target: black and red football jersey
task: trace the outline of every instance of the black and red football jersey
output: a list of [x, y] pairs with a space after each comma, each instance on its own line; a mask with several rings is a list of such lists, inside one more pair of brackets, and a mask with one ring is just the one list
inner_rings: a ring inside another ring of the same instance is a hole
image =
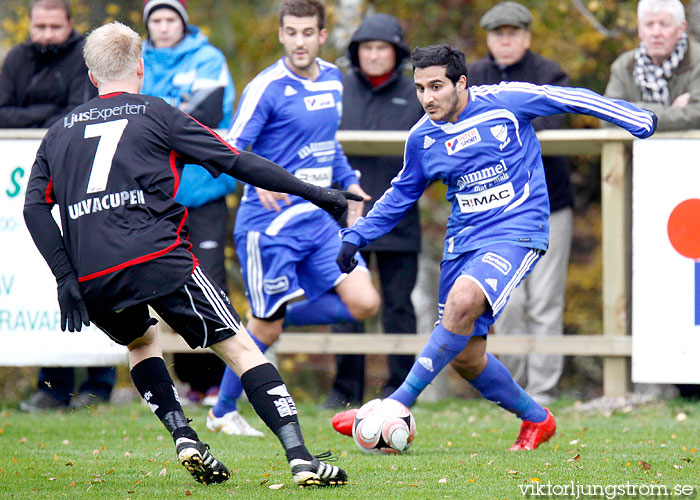
[[189, 250], [185, 207], [174, 201], [183, 165], [187, 163], [197, 163], [216, 175], [228, 170], [234, 172], [239, 153], [208, 128], [156, 97], [125, 93], [116, 93], [97, 97], [78, 107], [50, 128], [39, 148], [27, 188], [25, 207], [59, 205], [64, 246], [78, 277], [83, 297], [91, 313], [119, 309], [171, 292], [186, 281], [197, 262]]

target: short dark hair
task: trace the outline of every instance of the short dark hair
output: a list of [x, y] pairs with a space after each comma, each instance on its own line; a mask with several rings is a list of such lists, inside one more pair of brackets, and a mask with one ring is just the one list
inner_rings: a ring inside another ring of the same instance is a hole
[[413, 69], [434, 66], [441, 66], [446, 68], [446, 75], [455, 85], [463, 74], [467, 78], [467, 66], [464, 53], [458, 48], [443, 44], [423, 47], [416, 47], [412, 53], [412, 61]]
[[283, 0], [280, 8], [279, 17], [280, 26], [283, 25], [283, 16], [304, 17], [309, 17], [313, 16], [317, 17], [319, 29], [323, 29], [325, 24], [325, 5], [323, 0]]
[[29, 11], [30, 19], [33, 10], [37, 5], [45, 9], [63, 9], [66, 13], [67, 19], [70, 20], [71, 18], [71, 8], [69, 2], [66, 0], [31, 0], [29, 6]]

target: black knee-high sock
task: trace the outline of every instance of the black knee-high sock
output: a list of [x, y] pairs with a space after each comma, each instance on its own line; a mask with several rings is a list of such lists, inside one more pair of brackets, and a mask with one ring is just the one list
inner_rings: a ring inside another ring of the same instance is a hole
[[253, 408], [263, 421], [277, 436], [285, 450], [288, 461], [299, 459], [311, 460], [312, 456], [306, 449], [298, 420], [297, 410], [293, 399], [287, 390], [277, 369], [271, 363], [265, 363], [249, 370], [242, 374], [240, 378], [243, 387]]
[[197, 434], [189, 425], [178, 398], [177, 392], [163, 359], [158, 357], [151, 357], [140, 362], [131, 369], [131, 376], [136, 388], [154, 413], [161, 421], [175, 440], [181, 437], [186, 437], [197, 440]]

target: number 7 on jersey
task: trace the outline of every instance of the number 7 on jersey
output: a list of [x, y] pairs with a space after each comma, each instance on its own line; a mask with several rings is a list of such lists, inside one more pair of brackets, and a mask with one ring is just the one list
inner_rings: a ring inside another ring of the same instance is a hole
[[90, 124], [85, 127], [84, 138], [89, 138], [100, 137], [92, 165], [86, 192], [89, 194], [104, 191], [106, 187], [112, 163], [117, 147], [128, 121], [127, 119], [121, 119], [98, 124]]

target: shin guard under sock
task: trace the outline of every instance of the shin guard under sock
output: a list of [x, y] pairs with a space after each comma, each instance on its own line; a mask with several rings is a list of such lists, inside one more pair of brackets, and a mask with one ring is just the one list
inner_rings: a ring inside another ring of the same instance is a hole
[[297, 410], [293, 399], [287, 390], [277, 369], [270, 363], [265, 363], [249, 370], [242, 374], [241, 382], [251, 404], [256, 412], [263, 421], [277, 436], [284, 448], [288, 460], [297, 459], [311, 460], [312, 456], [306, 449], [298, 420]]
[[287, 305], [284, 326], [314, 325], [319, 324], [335, 324], [341, 322], [352, 322], [356, 321], [345, 304], [336, 293], [328, 292], [312, 302], [304, 300]]
[[493, 354], [487, 353], [488, 362], [485, 368], [470, 384], [482, 394], [488, 400], [494, 402], [503, 408], [517, 415], [520, 419], [535, 422], [543, 422], [546, 417], [546, 412], [543, 407], [533, 400], [515, 381], [505, 366]]
[[434, 329], [425, 347], [417, 358], [402, 385], [388, 397], [399, 401], [408, 407], [412, 405], [423, 390], [438, 374], [441, 370], [465, 348], [471, 336], [452, 333], [439, 324]]
[[[239, 378], [231, 368], [226, 366], [225, 371], [220, 384], [218, 399], [212, 410], [214, 416], [218, 418], [222, 417], [227, 413], [237, 410], [237, 402], [243, 391], [243, 387]], [[263, 354], [269, 347], [249, 332], [250, 336]]]
[[159, 357], [153, 357], [142, 360], [131, 369], [131, 376], [136, 388], [153, 412], [161, 421], [176, 441], [180, 437], [186, 437], [197, 440], [197, 434], [189, 425], [178, 398], [177, 392], [163, 359]]

